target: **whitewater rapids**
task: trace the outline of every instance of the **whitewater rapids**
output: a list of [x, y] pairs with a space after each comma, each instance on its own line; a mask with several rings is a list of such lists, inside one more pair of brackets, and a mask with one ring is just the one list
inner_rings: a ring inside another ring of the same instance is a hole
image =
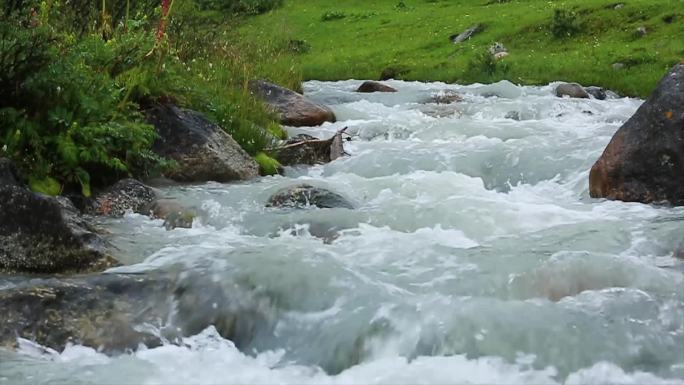
[[[615, 383], [624, 384], [684, 384], [684, 262], [672, 256], [683, 237], [684, 209], [590, 199], [587, 173], [616, 130], [643, 102], [637, 99], [563, 99], [553, 96], [554, 84], [542, 87], [519, 87], [507, 82], [468, 86], [388, 81], [399, 93], [355, 94], [360, 81], [308, 82], [304, 88], [308, 97], [332, 107], [339, 122], [312, 129], [289, 128], [291, 134], [305, 133], [326, 139], [344, 126], [353, 137], [345, 146], [350, 156], [322, 166], [288, 169], [286, 175], [240, 184], [210, 184], [164, 188], [164, 194], [198, 208], [201, 214], [192, 229], [165, 230], [160, 221], [134, 214], [102, 222], [127, 265], [114, 271], [135, 272], [172, 267], [209, 270], [215, 282], [245, 282], [266, 299], [276, 327], [254, 331], [254, 338], [239, 348], [211, 327], [177, 345], [170, 344], [111, 357], [84, 346], [70, 346], [63, 352], [50, 351], [22, 339], [18, 352], [0, 351], [0, 384], [189, 384], [269, 383], [294, 384], [408, 383], [557, 384]], [[353, 202], [357, 209], [316, 209], [289, 211], [264, 207], [269, 196], [278, 189], [303, 182], [333, 190]], [[429, 102], [433, 95], [452, 89], [463, 96], [463, 102], [444, 105]], [[316, 236], [321, 229], [338, 232], [330, 243]]]

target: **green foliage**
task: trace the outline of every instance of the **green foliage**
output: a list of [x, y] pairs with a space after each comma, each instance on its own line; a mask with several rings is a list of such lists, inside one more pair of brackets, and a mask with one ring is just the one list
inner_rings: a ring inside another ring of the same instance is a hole
[[576, 13], [561, 9], [555, 9], [551, 25], [551, 32], [554, 37], [558, 39], [572, 37], [581, 31], [581, 29]]
[[497, 63], [493, 56], [489, 53], [490, 52], [486, 50], [480, 52], [469, 62], [468, 69], [471, 73], [476, 74], [480, 73], [485, 75], [489, 77], [493, 75], [496, 71], [497, 67]]
[[260, 170], [260, 174], [264, 176], [271, 175], [275, 175], [279, 174], [280, 170], [282, 169], [282, 165], [275, 159], [269, 156], [263, 152], [259, 152], [254, 158], [259, 165]]
[[0, 6], [5, 11], [0, 18], [0, 126], [3, 156], [10, 156], [29, 177], [34, 190], [52, 194], [77, 190], [86, 196], [90, 195], [92, 186], [102, 186], [124, 176], [148, 176], [174, 164], [150, 151], [156, 136], [154, 128], [145, 122], [144, 111], [148, 105], [170, 102], [202, 112], [225, 129], [248, 153], [255, 155], [285, 135], [274, 116], [246, 90], [247, 81], [257, 76], [273, 78], [287, 85], [298, 84], [300, 77], [289, 60], [279, 61], [281, 53], [289, 50], [282, 41], [242, 42], [225, 19], [225, 10], [237, 14], [261, 13], [280, 5], [281, 0], [195, 1], [177, 1], [166, 29], [166, 35], [158, 36], [159, 2], [150, 0], [137, 2], [117, 0], [103, 2], [14, 0]]
[[51, 196], [55, 196], [61, 194], [61, 186], [59, 182], [54, 179], [50, 177], [45, 177], [41, 179], [35, 177], [29, 178], [29, 185], [30, 189], [36, 192]]
[[217, 10], [234, 14], [251, 15], [255, 15], [267, 12], [282, 5], [283, 1], [281, 0], [198, 0], [197, 2], [201, 9]]

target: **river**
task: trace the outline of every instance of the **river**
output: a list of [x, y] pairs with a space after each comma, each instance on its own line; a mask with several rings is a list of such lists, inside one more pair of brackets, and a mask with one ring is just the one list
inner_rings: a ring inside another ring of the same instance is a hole
[[[289, 133], [327, 137], [346, 126], [353, 139], [344, 145], [350, 156], [322, 166], [288, 169], [285, 176], [268, 177], [249, 183], [165, 187], [162, 193], [198, 208], [200, 216], [191, 229], [165, 230], [160, 221], [134, 214], [101, 222], [127, 265], [113, 271], [137, 272], [174, 266], [211, 271], [214, 282], [245, 282], [262, 296], [275, 327], [253, 330], [254, 337], [239, 349], [211, 327], [177, 345], [170, 344], [111, 357], [84, 346], [70, 346], [63, 352], [44, 352], [24, 340], [18, 352], [0, 352], [0, 384], [143, 383], [147, 384], [226, 383], [355, 383], [432, 384], [455, 383], [512, 384], [661, 383], [684, 384], [684, 262], [671, 256], [683, 237], [684, 209], [590, 199], [588, 192], [588, 172], [616, 130], [638, 109], [641, 99], [563, 99], [553, 96], [553, 84], [542, 87], [519, 87], [507, 82], [470, 86], [389, 81], [400, 93], [355, 94], [359, 81], [311, 82], [304, 85], [306, 95], [333, 108], [340, 121], [313, 129], [289, 128]], [[284, 210], [264, 207], [268, 197], [278, 189], [300, 183], [324, 187], [347, 197], [357, 209]], [[459, 92], [465, 100], [451, 104], [424, 103], [445, 89]]]

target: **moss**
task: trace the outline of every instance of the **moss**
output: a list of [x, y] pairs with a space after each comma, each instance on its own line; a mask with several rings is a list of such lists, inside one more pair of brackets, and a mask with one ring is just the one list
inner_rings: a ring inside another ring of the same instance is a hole
[[269, 156], [263, 152], [260, 152], [254, 157], [255, 161], [259, 164], [260, 172], [262, 176], [272, 175], [276, 175], [280, 173], [282, 169], [282, 165], [275, 159]]

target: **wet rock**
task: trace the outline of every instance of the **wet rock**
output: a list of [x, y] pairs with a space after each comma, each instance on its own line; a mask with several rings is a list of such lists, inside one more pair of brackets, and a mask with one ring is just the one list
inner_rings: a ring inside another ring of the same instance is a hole
[[272, 110], [279, 115], [280, 121], [283, 125], [299, 127], [306, 126], [318, 126], [326, 122], [336, 122], [335, 114], [327, 107], [314, 102], [302, 95], [296, 92], [262, 80], [256, 80], [249, 83], [249, 88], [252, 93], [259, 98]]
[[458, 92], [450, 90], [444, 90], [432, 95], [428, 102], [432, 103], [441, 104], [448, 104], [455, 103], [463, 101], [463, 98]]
[[11, 185], [23, 187], [24, 186], [23, 179], [13, 163], [9, 160], [5, 158], [0, 158], [0, 186], [7, 186]]
[[344, 140], [343, 135], [346, 129], [342, 129], [329, 139], [319, 139], [306, 135], [300, 135], [285, 142], [284, 145], [267, 150], [282, 166], [291, 166], [304, 164], [309, 165], [322, 164], [330, 162], [345, 155], [343, 144]]
[[485, 26], [481, 24], [477, 24], [470, 27], [464, 31], [459, 34], [452, 35], [449, 39], [454, 44], [458, 44], [465, 41], [469, 39], [473, 36], [483, 31]]
[[149, 207], [149, 212], [153, 218], [164, 220], [164, 226], [168, 231], [176, 228], [192, 228], [193, 221], [197, 216], [197, 209], [185, 207], [177, 201], [172, 199], [161, 199], [152, 203]]
[[605, 100], [607, 97], [607, 93], [603, 88], [594, 86], [589, 86], [591, 87], [586, 87], [585, 90], [588, 94], [594, 97], [595, 99], [600, 100]]
[[313, 206], [320, 208], [340, 208], [353, 209], [354, 207], [347, 199], [340, 195], [331, 191], [321, 188], [305, 184], [285, 188], [278, 191], [268, 199], [267, 207], [304, 208]]
[[566, 83], [558, 85], [555, 91], [556, 96], [560, 97], [564, 97], [566, 96], [572, 98], [589, 98], [589, 95], [585, 89], [581, 85], [574, 83]]
[[90, 225], [81, 218], [78, 211], [68, 199], [63, 197], [56, 198], [36, 194], [23, 187], [12, 185], [0, 186], [0, 271], [11, 272], [42, 273], [64, 273], [102, 270], [117, 264], [114, 260], [105, 254], [105, 243]]
[[181, 109], [171, 105], [158, 105], [146, 111], [148, 122], [154, 125], [159, 135], [153, 146], [154, 151], [160, 155], [177, 162], [179, 166], [167, 172], [165, 176], [179, 182], [204, 182], [208, 181], [225, 182], [257, 178], [259, 169], [257, 163], [235, 142], [229, 134], [197, 112], [185, 109]]
[[660, 82], [653, 93], [627, 122], [617, 131], [601, 156], [591, 169], [590, 176], [590, 193], [592, 197], [649, 203], [668, 202], [675, 205], [684, 205], [684, 130], [684, 64], [678, 64], [672, 68]]
[[504, 117], [505, 119], [509, 119], [517, 121], [519, 121], [521, 120], [519, 111], [509, 111]]
[[149, 187], [136, 179], [122, 179], [105, 190], [95, 195], [87, 210], [90, 214], [112, 217], [121, 217], [128, 211], [144, 214], [146, 210], [156, 199], [156, 195], [153, 189]]
[[355, 92], [364, 93], [370, 93], [379, 92], [390, 93], [397, 92], [397, 90], [391, 87], [386, 85], [379, 82], [371, 81], [364, 81], [358, 88]]
[[109, 354], [138, 349], [140, 343], [150, 347], [161, 345], [161, 337], [173, 342], [179, 342], [180, 337], [194, 335], [213, 324], [220, 334], [241, 346], [248, 343], [258, 331], [268, 331], [273, 322], [273, 310], [268, 299], [260, 297], [249, 287], [233, 282], [216, 282], [210, 278], [210, 272], [187, 272], [182, 275], [157, 272], [144, 274], [105, 274], [65, 279], [14, 279], [15, 284], [0, 291], [0, 346], [14, 347], [18, 336], [59, 351], [69, 342], [89, 346]]

